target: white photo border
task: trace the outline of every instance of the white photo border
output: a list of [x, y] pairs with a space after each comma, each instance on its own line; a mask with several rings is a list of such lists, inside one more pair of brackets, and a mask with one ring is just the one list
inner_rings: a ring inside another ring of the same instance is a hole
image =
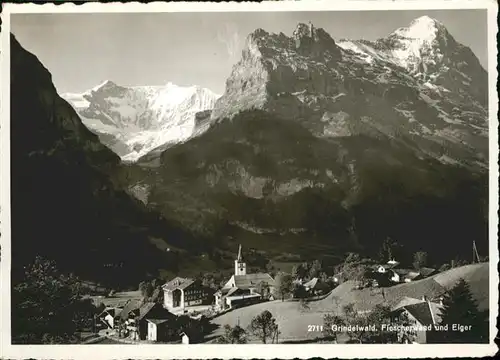
[[[1, 298], [0, 357], [11, 359], [44, 358], [57, 359], [61, 358], [104, 359], [144, 359], [161, 358], [184, 359], [233, 358], [249, 359], [254, 358], [280, 358], [284, 359], [317, 357], [326, 358], [379, 358], [472, 357], [493, 356], [498, 349], [493, 340], [497, 334], [496, 321], [498, 313], [498, 212], [498, 95], [496, 90], [497, 78], [497, 17], [498, 3], [494, 0], [311, 0], [296, 1], [274, 1], [258, 3], [249, 2], [243, 3], [232, 2], [218, 3], [204, 2], [148, 3], [88, 3], [81, 5], [67, 4], [4, 4], [1, 16], [2, 22], [0, 57], [1, 70], [0, 127], [0, 208], [2, 257], [0, 272]], [[489, 130], [489, 242], [490, 286], [489, 290], [490, 332], [490, 343], [477, 345], [460, 344], [392, 345], [311, 344], [241, 345], [194, 344], [190, 345], [143, 345], [131, 346], [109, 345], [11, 345], [10, 292], [10, 244], [11, 240], [10, 225], [10, 27], [10, 15], [22, 13], [109, 13], [164, 12], [252, 12], [275, 11], [350, 11], [377, 10], [381, 11], [400, 10], [443, 10], [447, 9], [487, 9], [488, 29]]]

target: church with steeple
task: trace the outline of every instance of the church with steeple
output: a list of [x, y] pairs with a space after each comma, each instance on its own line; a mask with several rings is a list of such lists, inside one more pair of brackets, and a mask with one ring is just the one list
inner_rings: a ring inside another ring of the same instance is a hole
[[216, 305], [223, 309], [230, 307], [237, 303], [253, 301], [258, 301], [269, 295], [274, 288], [274, 280], [270, 274], [266, 273], [247, 273], [247, 265], [243, 259], [241, 244], [239, 245], [237, 258], [234, 261], [234, 273], [231, 277], [221, 289], [215, 293], [215, 299]]

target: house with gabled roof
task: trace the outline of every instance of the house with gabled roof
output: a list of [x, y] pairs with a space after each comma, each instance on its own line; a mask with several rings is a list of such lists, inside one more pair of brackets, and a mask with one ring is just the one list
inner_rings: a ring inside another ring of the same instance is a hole
[[421, 299], [406, 297], [391, 309], [394, 316], [405, 316], [409, 322], [408, 338], [411, 338], [414, 343], [430, 343], [438, 341], [439, 337], [439, 333], [436, 329], [436, 326], [441, 322], [440, 313], [442, 306], [440, 303], [433, 302], [425, 297]]
[[189, 307], [210, 304], [212, 301], [211, 295], [212, 293], [210, 289], [202, 285], [201, 280], [195, 280], [187, 278], [176, 277], [162, 286], [162, 288], [164, 295], [163, 303], [165, 308], [174, 311], [181, 311]]
[[[126, 329], [132, 339], [138, 340], [155, 339], [154, 341], [161, 340], [158, 331], [158, 325], [166, 326], [168, 322], [175, 321], [176, 316], [174, 315], [164, 308], [162, 304], [155, 302], [146, 302], [132, 312], [126, 322]], [[154, 324], [154, 330], [150, 324]]]
[[124, 308], [118, 307], [106, 307], [96, 318], [100, 320], [107, 328], [112, 329], [115, 327], [115, 323], [123, 309]]

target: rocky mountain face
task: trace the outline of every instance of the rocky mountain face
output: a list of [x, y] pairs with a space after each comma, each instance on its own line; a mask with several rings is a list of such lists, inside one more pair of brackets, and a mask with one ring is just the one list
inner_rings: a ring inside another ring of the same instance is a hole
[[[217, 101], [213, 110], [204, 117], [204, 125], [211, 127], [203, 135], [169, 149], [153, 162], [146, 156], [125, 170], [130, 188], [140, 187], [142, 200], [153, 208], [196, 232], [209, 235], [219, 243], [238, 241], [270, 251], [323, 254], [362, 248], [373, 254], [388, 236], [406, 246], [408, 251], [425, 250], [432, 254], [432, 245], [449, 238], [454, 244], [453, 255], [469, 253], [472, 238], [487, 247], [487, 200], [488, 126], [486, 104], [487, 85], [485, 71], [469, 49], [457, 43], [441, 24], [434, 20], [424, 17], [376, 42], [346, 41], [335, 42], [328, 33], [311, 25], [299, 24], [292, 37], [259, 29], [249, 35], [241, 59], [234, 67], [226, 83], [226, 91]], [[433, 254], [435, 260], [453, 254]]]
[[144, 86], [128, 87], [120, 86], [108, 80], [92, 89], [81, 94], [66, 93], [62, 95], [77, 111], [85, 125], [94, 133], [98, 135], [102, 143], [111, 149], [125, 161], [135, 161], [140, 157], [159, 147], [163, 149], [201, 133], [196, 125], [196, 114], [213, 108], [215, 101], [220, 96], [205, 88], [201, 88], [197, 86], [183, 87], [170, 83], [164, 86]]
[[80, 276], [114, 286], [134, 286], [163, 267], [175, 266], [175, 259], [159, 248], [159, 244], [171, 244], [184, 245], [196, 248], [181, 231], [144, 207], [142, 203], [128, 195], [119, 185], [114, 176], [119, 168], [120, 158], [99, 142], [98, 138], [85, 127], [72, 107], [56, 93], [50, 74], [34, 55], [24, 50], [15, 38], [11, 36], [11, 192], [12, 265], [13, 284], [25, 265], [38, 255], [54, 260], [61, 270], [75, 273]]
[[244, 110], [261, 109], [302, 124], [318, 137], [332, 138], [363, 134], [373, 137], [388, 137], [409, 147], [421, 157], [431, 157], [445, 163], [463, 165], [476, 169], [486, 169], [488, 156], [487, 87], [487, 74], [470, 49], [456, 42], [443, 25], [427, 17], [422, 17], [411, 23], [409, 27], [396, 30], [386, 38], [374, 42], [360, 41], [341, 41], [337, 44], [323, 29], [317, 29], [312, 25], [299, 24], [292, 37], [282, 34], [272, 34], [260, 29], [249, 35], [241, 60], [235, 65], [226, 85], [226, 91], [216, 104], [211, 116], [214, 122], [229, 118]]

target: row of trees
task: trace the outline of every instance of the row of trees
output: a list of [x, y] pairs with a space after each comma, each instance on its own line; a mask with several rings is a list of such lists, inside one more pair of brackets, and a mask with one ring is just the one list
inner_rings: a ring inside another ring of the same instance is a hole
[[315, 277], [319, 277], [326, 276], [326, 272], [321, 261], [315, 260], [311, 262], [306, 262], [296, 265], [292, 268], [292, 272], [291, 274], [294, 279], [311, 279]]
[[265, 310], [260, 314], [254, 317], [246, 330], [238, 325], [232, 327], [229, 325], [224, 325], [224, 334], [217, 339], [217, 343], [228, 344], [242, 344], [248, 342], [248, 335], [253, 336], [265, 344], [270, 342], [273, 343], [278, 343], [279, 329], [276, 320], [269, 311]]

